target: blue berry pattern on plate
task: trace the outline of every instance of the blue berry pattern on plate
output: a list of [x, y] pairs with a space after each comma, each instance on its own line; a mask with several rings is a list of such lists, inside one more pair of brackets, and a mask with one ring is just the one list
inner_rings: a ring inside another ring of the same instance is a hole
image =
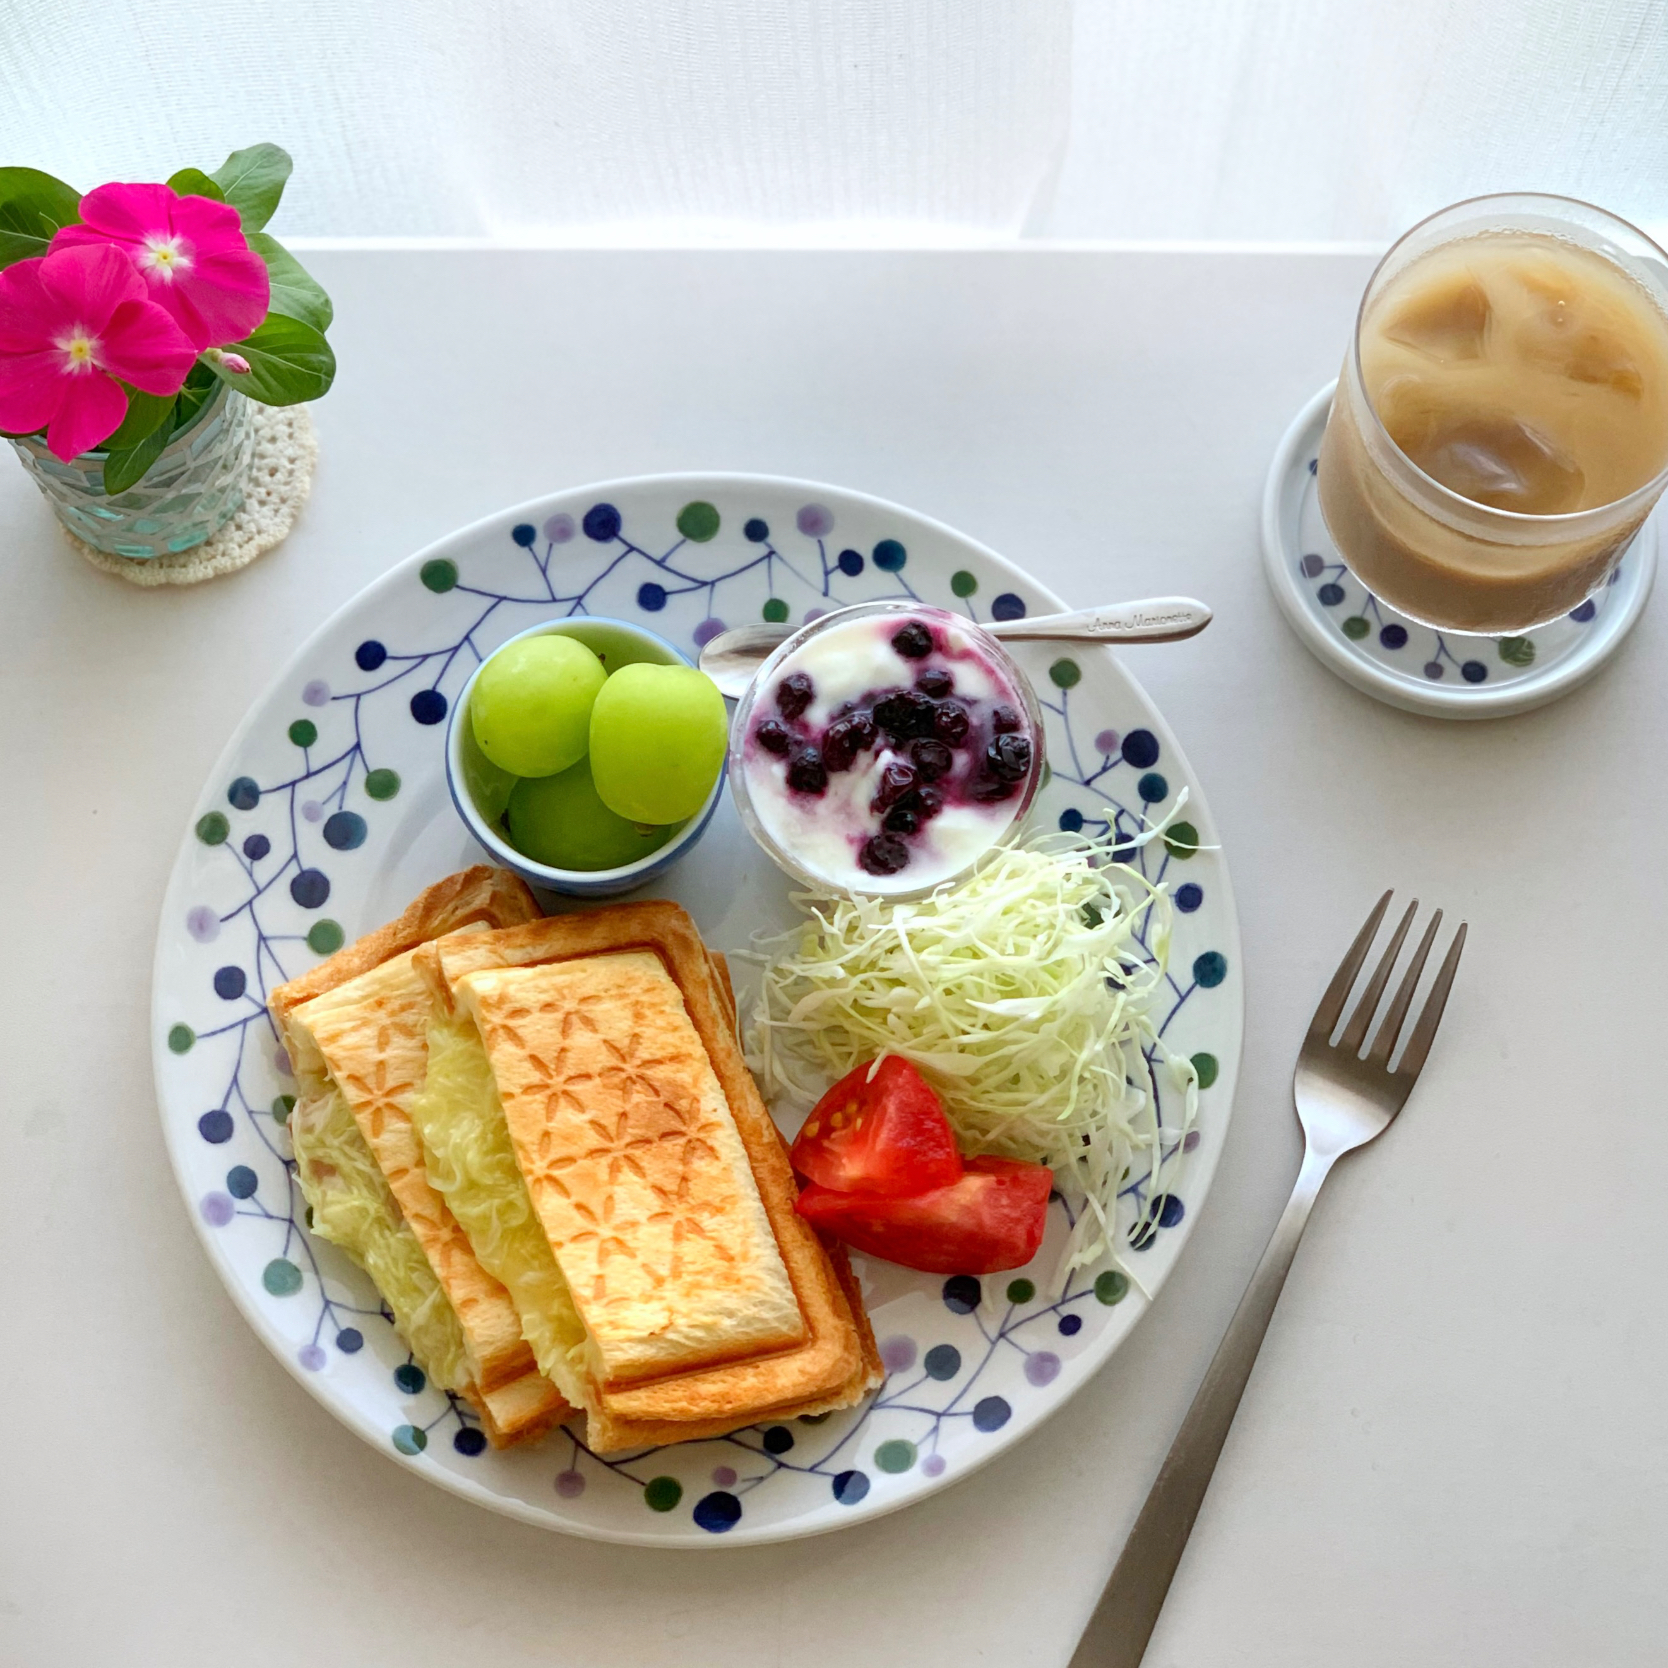
[[[256, 705], [206, 786], [176, 864], [161, 922], [153, 1024], [164, 1129], [183, 1189], [212, 1260], [263, 1338], [313, 1394], [370, 1443], [466, 1497], [538, 1524], [598, 1538], [665, 1544], [730, 1545], [816, 1532], [883, 1512], [970, 1471], [1059, 1405], [1128, 1333], [1146, 1299], [1120, 1268], [1087, 1269], [1051, 1292], [1049, 1255], [1067, 1230], [1067, 1204], [1056, 1198], [1043, 1256], [1025, 1272], [945, 1281], [870, 1262], [863, 1275], [888, 1377], [867, 1406], [844, 1414], [751, 1427], [720, 1440], [600, 1459], [566, 1431], [529, 1450], [491, 1451], [470, 1410], [422, 1378], [369, 1283], [334, 1248], [312, 1237], [287, 1161], [295, 1082], [263, 1012], [266, 992], [396, 912], [423, 884], [475, 858], [446, 800], [440, 758], [452, 700], [479, 658], [537, 619], [586, 612], [641, 620], [691, 649], [748, 618], [799, 622], [847, 602], [899, 596], [987, 620], [1055, 606], [1027, 577], [949, 529], [861, 496], [785, 482], [709, 477], [655, 479], [554, 496], [414, 558], [347, 606]], [[1158, 1225], [1123, 1254], [1149, 1292], [1164, 1281], [1208, 1186], [1229, 1113], [1242, 1016], [1237, 928], [1225, 869], [1191, 774], [1150, 704], [1109, 656], [1054, 659], [1041, 647], [1020, 657], [1044, 703], [1052, 778], [1032, 810], [1033, 825], [1133, 837], [1192, 794], [1161, 840], [1127, 848], [1130, 860], [1176, 895], [1166, 1039], [1193, 1059], [1202, 1089], [1199, 1125], [1127, 1190], [1131, 1215], [1159, 1196]], [[699, 918], [750, 907], [749, 894], [785, 894], [785, 883], [731, 819], [707, 841], [735, 840], [730, 898], [693, 857], [668, 879], [710, 889], [682, 894]], [[732, 929], [714, 947], [741, 948], [746, 932]], [[962, 741], [937, 729], [912, 741]]]

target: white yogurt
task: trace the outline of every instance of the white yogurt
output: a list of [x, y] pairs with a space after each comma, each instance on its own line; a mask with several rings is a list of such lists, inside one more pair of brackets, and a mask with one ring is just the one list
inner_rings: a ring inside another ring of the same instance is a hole
[[[814, 634], [775, 669], [753, 704], [738, 752], [748, 798], [763, 832], [805, 872], [836, 887], [885, 895], [929, 887], [959, 874], [1007, 833], [1027, 800], [1031, 777], [1041, 765], [1024, 704], [1007, 672], [955, 617], [924, 608], [921, 613], [860, 617]], [[930, 652], [906, 656], [893, 643], [904, 628], [931, 634]], [[871, 741], [857, 748], [848, 743], [852, 723], [861, 735], [866, 718]], [[809, 677], [811, 690], [794, 699], [798, 677]]]

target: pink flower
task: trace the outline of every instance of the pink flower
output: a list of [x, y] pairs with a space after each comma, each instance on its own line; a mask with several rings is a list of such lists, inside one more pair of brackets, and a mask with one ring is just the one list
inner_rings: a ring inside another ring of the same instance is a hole
[[193, 345], [166, 312], [146, 298], [146, 285], [123, 252], [107, 244], [62, 250], [17, 262], [0, 273], [0, 429], [25, 434], [46, 426], [48, 449], [65, 462], [107, 439], [123, 422], [129, 401], [117, 378], [153, 395], [176, 394], [195, 360]]
[[243, 339], [259, 326], [268, 310], [270, 289], [266, 265], [247, 243], [236, 208], [209, 198], [177, 195], [168, 185], [111, 183], [98, 187], [80, 200], [83, 223], [60, 228], [49, 249], [111, 243], [124, 250], [148, 285], [149, 298], [170, 313], [198, 351]]

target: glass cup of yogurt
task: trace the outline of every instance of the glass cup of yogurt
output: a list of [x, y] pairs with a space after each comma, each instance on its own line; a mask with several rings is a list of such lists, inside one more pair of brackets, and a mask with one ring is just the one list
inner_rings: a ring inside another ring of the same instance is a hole
[[788, 875], [816, 889], [897, 897], [924, 893], [967, 875], [987, 852], [1016, 836], [1043, 777], [1044, 745], [1041, 709], [1028, 678], [995, 638], [963, 616], [912, 602], [881, 601], [839, 610], [804, 626], [769, 656], [738, 706], [731, 734], [729, 778], [742, 820], [755, 839]]

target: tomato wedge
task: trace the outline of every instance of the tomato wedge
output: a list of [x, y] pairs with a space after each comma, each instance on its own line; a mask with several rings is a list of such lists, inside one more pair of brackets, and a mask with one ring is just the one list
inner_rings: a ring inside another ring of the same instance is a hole
[[827, 1188], [890, 1197], [912, 1195], [952, 1185], [962, 1174], [962, 1161], [938, 1095], [909, 1061], [886, 1055], [870, 1079], [871, 1061], [848, 1073], [823, 1096], [806, 1121], [791, 1149], [792, 1165], [802, 1176]]
[[796, 1208], [812, 1225], [862, 1252], [925, 1272], [983, 1274], [1024, 1266], [1036, 1255], [1044, 1235], [1053, 1174], [1046, 1166], [990, 1157], [966, 1159], [964, 1173], [955, 1183], [910, 1197], [889, 1197], [874, 1193], [844, 1192], [813, 1183], [800, 1194]]

